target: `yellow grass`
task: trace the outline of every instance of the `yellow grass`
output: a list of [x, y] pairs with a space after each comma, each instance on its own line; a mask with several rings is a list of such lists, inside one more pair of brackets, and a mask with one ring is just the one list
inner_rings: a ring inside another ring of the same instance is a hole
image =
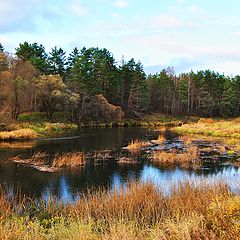
[[164, 143], [166, 139], [165, 136], [164, 136], [160, 134], [161, 135], [159, 135], [157, 140], [152, 140], [152, 142], [156, 144], [160, 144]]
[[140, 150], [151, 145], [151, 143], [149, 142], [142, 141], [138, 140], [134, 140], [130, 142], [126, 148], [128, 150]]
[[192, 147], [187, 148], [185, 152], [179, 153], [178, 153], [175, 151], [170, 152], [158, 151], [154, 151], [150, 157], [152, 162], [159, 163], [178, 163], [195, 162], [199, 160], [199, 151], [198, 147], [194, 146], [190, 146]]
[[226, 137], [235, 138], [240, 139], [240, 125], [239, 121], [234, 119], [232, 120], [217, 120], [205, 119], [200, 119], [197, 123], [189, 124], [185, 124], [179, 127], [174, 128], [178, 133], [185, 134], [197, 134], [216, 137], [221, 137], [219, 138]]
[[4, 141], [15, 140], [17, 140], [32, 139], [36, 138], [36, 132], [30, 129], [20, 129], [20, 130], [1, 132], [0, 133], [0, 140]]
[[54, 159], [53, 160], [52, 167], [55, 168], [64, 168], [62, 167], [69, 168], [77, 168], [77, 167], [85, 165], [86, 161], [84, 153], [80, 152], [75, 152], [73, 153], [69, 153], [59, 154], [55, 155]]
[[192, 143], [194, 139], [189, 137], [190, 136], [179, 136], [178, 139], [182, 141], [186, 144], [188, 145]]
[[37, 170], [45, 172], [55, 172], [64, 168], [76, 168], [85, 165], [86, 161], [86, 157], [85, 157], [84, 153], [80, 152], [68, 153], [59, 154], [55, 154], [53, 158], [48, 154], [44, 152], [37, 152], [29, 159], [23, 159], [19, 156], [17, 156], [11, 159], [13, 161], [20, 164], [28, 165], [32, 167]]
[[[151, 183], [137, 183], [133, 182], [119, 190], [115, 190], [110, 192], [105, 188], [94, 193], [90, 191], [83, 197], [73, 204], [64, 206], [57, 204], [53, 201], [39, 205], [38, 211], [32, 211], [36, 203], [35, 199], [30, 200], [7, 200], [7, 193], [0, 189], [0, 205], [1, 209], [0, 216], [0, 239], [105, 239], [123, 239], [127, 240], [160, 239], [178, 240], [203, 239], [224, 239], [228, 240], [233, 239], [238, 239], [240, 232], [239, 222], [240, 202], [240, 197], [233, 195], [230, 191], [228, 186], [223, 182], [212, 184], [206, 182], [198, 183], [191, 182], [181, 183], [169, 189], [169, 194], [166, 195]], [[26, 206], [31, 206], [30, 209]]]

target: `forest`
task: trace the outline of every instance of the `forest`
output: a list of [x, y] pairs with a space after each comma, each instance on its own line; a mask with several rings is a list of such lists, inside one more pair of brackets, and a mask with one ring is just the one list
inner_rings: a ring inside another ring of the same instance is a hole
[[42, 44], [23, 42], [17, 47], [15, 53], [11, 54], [4, 50], [4, 46], [0, 43], [0, 122], [5, 123], [18, 118], [19, 114], [29, 112], [44, 112], [50, 121], [55, 112], [62, 112], [69, 121], [76, 123], [92, 120], [104, 122], [124, 118], [122, 117], [138, 118], [145, 113], [154, 112], [172, 115], [194, 115], [208, 117], [220, 116], [233, 117], [239, 116], [240, 106], [240, 76], [231, 77], [209, 70], [176, 74], [172, 66], [147, 76], [141, 63], [133, 58], [128, 61], [117, 62], [111, 52], [104, 48], [75, 48], [68, 56], [62, 48], [54, 47], [48, 54]]

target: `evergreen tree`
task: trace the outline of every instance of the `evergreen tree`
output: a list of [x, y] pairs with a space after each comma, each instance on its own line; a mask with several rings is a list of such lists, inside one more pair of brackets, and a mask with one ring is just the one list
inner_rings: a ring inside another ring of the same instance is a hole
[[0, 42], [0, 53], [3, 53], [4, 52], [4, 48], [2, 44]]
[[48, 71], [51, 74], [57, 75], [58, 74], [62, 77], [66, 76], [65, 75], [65, 71], [66, 59], [65, 53], [62, 48], [59, 48], [59, 49], [55, 46], [49, 54], [48, 61], [49, 68]]
[[47, 55], [45, 51], [45, 49], [42, 44], [38, 45], [37, 43], [29, 44], [28, 42], [24, 42], [23, 44], [20, 43], [18, 48], [16, 48], [16, 55], [19, 59], [24, 61], [28, 61], [35, 66], [35, 67], [39, 72], [43, 74], [47, 73]]
[[74, 48], [72, 52], [70, 54], [67, 60], [67, 72], [69, 73], [74, 65], [76, 64], [76, 60], [77, 62], [80, 57], [80, 50], [79, 52], [78, 48]]
[[137, 112], [146, 110], [146, 109], [148, 105], [148, 95], [146, 78], [145, 73], [144, 73], [142, 64], [139, 61], [136, 65], [135, 63], [134, 71], [132, 77], [132, 85], [130, 91], [128, 102], [128, 111], [133, 112], [131, 111], [135, 111]]

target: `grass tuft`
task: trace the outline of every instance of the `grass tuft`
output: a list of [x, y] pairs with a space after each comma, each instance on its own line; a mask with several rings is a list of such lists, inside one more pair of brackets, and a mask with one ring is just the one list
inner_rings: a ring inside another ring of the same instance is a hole
[[157, 144], [161, 144], [165, 142], [166, 138], [162, 135], [161, 134], [159, 135], [157, 140], [152, 140], [153, 143]]
[[55, 168], [76, 168], [85, 165], [86, 161], [85, 156], [82, 152], [75, 152], [73, 153], [69, 153], [59, 154], [55, 155], [54, 159], [53, 160], [52, 167]]
[[201, 162], [199, 161], [200, 153], [198, 147], [194, 146], [191, 146], [184, 151], [186, 152], [177, 153], [177, 151], [168, 152], [160, 151], [155, 151], [151, 154], [150, 158], [152, 162], [157, 163], [177, 163], [181, 164], [192, 163], [196, 163], [194, 164]]
[[21, 130], [8, 131], [4, 132], [0, 132], [0, 140], [4, 141], [21, 140], [27, 140], [36, 138], [36, 132], [34, 130], [28, 129], [19, 129]]
[[151, 146], [151, 142], [142, 141], [138, 140], [134, 140], [130, 142], [126, 148], [126, 149], [131, 151], [132, 150], [140, 150], [147, 147]]

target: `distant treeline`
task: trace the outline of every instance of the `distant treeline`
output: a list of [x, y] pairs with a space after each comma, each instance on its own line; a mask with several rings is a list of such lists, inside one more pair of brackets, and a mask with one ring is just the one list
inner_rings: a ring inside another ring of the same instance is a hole
[[225, 116], [238, 116], [240, 109], [240, 75], [233, 78], [209, 70], [185, 73], [179, 75], [175, 74], [173, 68], [164, 69], [153, 75], [146, 75], [140, 62], [136, 62], [133, 58], [126, 62], [117, 63], [112, 54], [107, 49], [91, 48], [74, 48], [68, 57], [62, 48], [53, 47], [50, 53], [46, 52], [44, 46], [36, 43], [30, 44], [25, 42], [17, 47], [14, 56], [6, 52], [0, 43], [0, 121], [4, 121], [4, 118], [10, 117], [16, 120], [20, 113], [42, 111], [46, 112], [50, 120], [55, 111], [62, 111], [72, 121], [81, 121], [85, 118], [88, 104], [94, 96], [102, 94], [110, 104], [120, 106], [126, 116], [137, 117], [142, 113], [149, 112], [157, 112], [178, 115]]

